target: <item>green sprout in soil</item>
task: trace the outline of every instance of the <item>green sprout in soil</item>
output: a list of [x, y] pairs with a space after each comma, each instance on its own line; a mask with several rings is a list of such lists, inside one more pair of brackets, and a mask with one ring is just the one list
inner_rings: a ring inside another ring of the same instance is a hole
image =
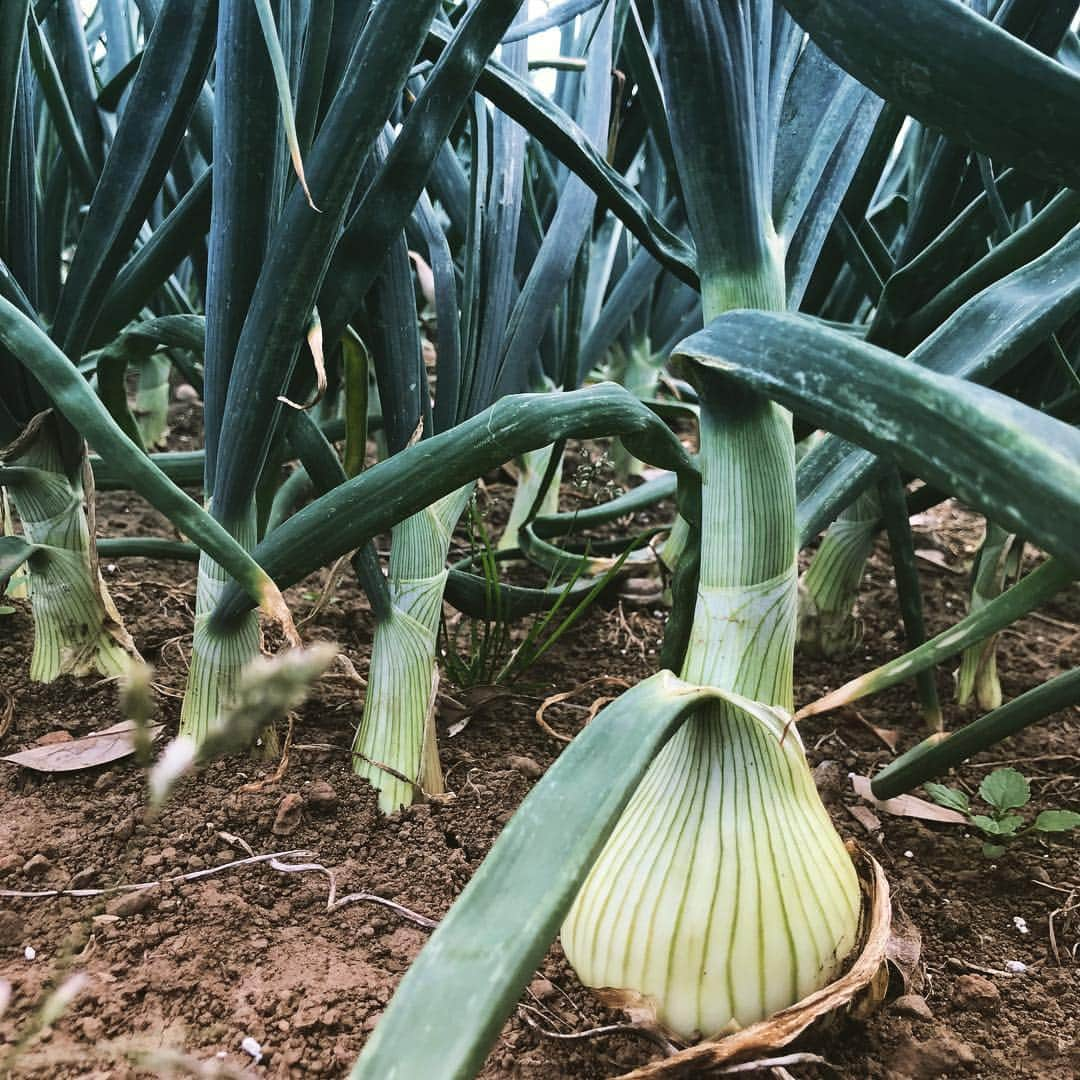
[[987, 838], [983, 844], [983, 855], [996, 858], [1004, 853], [1009, 845], [1020, 837], [1034, 832], [1044, 834], [1068, 832], [1080, 825], [1080, 813], [1063, 809], [1044, 809], [1031, 821], [1017, 811], [1027, 806], [1031, 798], [1029, 780], [1014, 767], [997, 768], [984, 778], [978, 789], [979, 798], [990, 808], [988, 813], [973, 812], [968, 795], [961, 790], [936, 783], [925, 783], [925, 789], [932, 800], [940, 805], [960, 812]]

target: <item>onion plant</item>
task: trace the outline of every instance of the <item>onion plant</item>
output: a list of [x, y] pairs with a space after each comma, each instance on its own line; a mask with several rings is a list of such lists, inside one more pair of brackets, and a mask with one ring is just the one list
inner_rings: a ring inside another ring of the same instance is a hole
[[[792, 113], [763, 107], [720, 111], [733, 96], [714, 91], [689, 143], [680, 147], [678, 114], [695, 96], [688, 89], [666, 97], [700, 269], [706, 316], [727, 311], [676, 349], [677, 359], [701, 393], [701, 509], [687, 518], [700, 529], [700, 572], [692, 634], [676, 648], [687, 682], [647, 681], [600, 715], [535, 789], [408, 975], [353, 1072], [356, 1076], [472, 1074], [565, 911], [564, 947], [588, 980], [624, 989], [623, 1001], [645, 994], [663, 1019], [686, 1035], [747, 1021], [804, 989], [826, 975], [853, 926], [854, 876], [839, 845], [812, 869], [815, 888], [798, 889], [800, 812], [790, 811], [806, 764], [781, 711], [794, 633], [794, 546], [827, 522], [889, 465], [1020, 526], [1053, 556], [1025, 604], [1050, 594], [1077, 571], [1066, 532], [1075, 526], [1080, 448], [1071, 427], [972, 381], [1001, 383], [1010, 372], [1046, 366], [1042, 344], [1076, 314], [1075, 229], [1034, 240], [1019, 260], [981, 257], [973, 232], [989, 235], [988, 196], [968, 188], [950, 235], [948, 213], [911, 245], [910, 261], [926, 249], [951, 268], [918, 297], [914, 272], [894, 282], [889, 315], [910, 334], [914, 317], [924, 320], [905, 360], [845, 329], [776, 312], [784, 306], [781, 245], [770, 241], [771, 181], [784, 170], [752, 165], [771, 119]], [[1021, 161], [1054, 184], [1074, 166], [1053, 124], [1005, 129], [997, 110], [1013, 81], [1032, 80], [1060, 108], [1077, 95], [1076, 79], [960, 5], [792, 4], [815, 42], [892, 101], [1007, 162]], [[672, 86], [744, 73], [749, 91], [776, 92], [765, 43], [784, 17], [762, 5], [664, 5], [659, 11], [661, 69]], [[787, 407], [804, 422], [838, 433], [810, 455], [796, 488]], [[738, 595], [749, 605], [769, 587], [777, 593], [770, 610], [726, 625], [707, 617]], [[653, 752], [667, 739], [684, 750], [645, 764], [633, 720], [650, 710]], [[693, 698], [695, 677], [744, 681], [756, 703], [725, 687], [708, 707]], [[727, 166], [751, 176], [739, 203], [711, 172]], [[832, 826], [810, 823], [820, 806], [811, 787], [802, 800], [809, 833], [827, 846]], [[744, 626], [775, 629], [772, 651], [734, 641]], [[712, 784], [688, 785], [727, 734]], [[933, 58], [924, 84], [913, 87], [905, 72], [922, 52]], [[743, 137], [743, 154], [715, 152], [717, 131]], [[574, 792], [594, 768], [605, 774], [586, 806]], [[401, 1051], [417, 1015], [427, 1018], [429, 1039]], [[679, 62], [709, 41], [726, 63]], [[716, 969], [735, 971], [731, 955], [740, 957], [735, 987], [713, 986]], [[430, 1026], [450, 999], [460, 1007], [451, 1026]], [[1039, 696], [1044, 707], [1067, 700], [1073, 682]], [[706, 966], [689, 943], [715, 942], [718, 951]], [[774, 761], [770, 771], [738, 769], [738, 761]], [[736, 804], [722, 817], [705, 811], [726, 797]], [[728, 196], [702, 227], [716, 189]], [[711, 634], [730, 649], [698, 651]], [[760, 68], [732, 61], [740, 55], [766, 58]], [[747, 872], [711, 870], [724, 857]], [[757, 258], [736, 260], [741, 238]], [[802, 54], [800, 34], [792, 32], [793, 59]], [[669, 871], [649, 876], [651, 856]], [[678, 638], [678, 602], [668, 638]], [[772, 944], [778, 924], [794, 928]], [[756, 436], [758, 454], [739, 453]], [[968, 618], [991, 625], [986, 609]], [[844, 912], [830, 928], [825, 911]], [[555, 815], [566, 827], [550, 836]], [[690, 923], [705, 930], [679, 937]], [[819, 115], [821, 93], [808, 95]]]
[[[54, 406], [53, 389], [10, 343], [28, 330], [17, 323], [49, 324], [51, 337], [72, 361], [78, 361], [90, 338], [102, 302], [161, 187], [211, 57], [212, 5], [198, 4], [185, 13], [174, 3], [161, 12], [158, 34], [147, 34], [142, 71], [132, 86], [121, 123], [111, 132], [97, 107], [80, 12], [74, 3], [53, 4], [43, 27], [28, 3], [5, 4], [0, 65], [0, 91], [5, 119], [0, 130], [0, 251], [8, 344], [0, 356], [3, 373], [0, 438], [5, 445], [0, 481], [8, 490], [33, 556], [27, 563], [36, 634], [30, 677], [47, 681], [61, 674], [116, 673], [137, 653], [99, 573], [93, 535], [93, 492], [84, 451], [84, 431], [77, 431]], [[74, 239], [74, 253], [61, 277], [61, 251]], [[90, 203], [81, 224], [77, 207]]]
[[[47, 574], [65, 572], [99, 606], [54, 653], [92, 653], [112, 613], [96, 581], [88, 479], [135, 488], [190, 539], [141, 549], [200, 560], [192, 661], [182, 723], [190, 751], [227, 744], [241, 667], [259, 651], [258, 603], [292, 633], [279, 590], [349, 553], [376, 620], [368, 692], [353, 758], [388, 812], [441, 785], [433, 723], [437, 623], [446, 597], [468, 612], [523, 611], [554, 600], [446, 566], [452, 535], [478, 477], [515, 457], [533, 455], [512, 539], [531, 559], [597, 561], [556, 547], [568, 515], [539, 513], [567, 438], [618, 438], [630, 456], [668, 472], [586, 516], [589, 522], [674, 494], [679, 512], [663, 669], [600, 713], [534, 790], [403, 983], [356, 1069], [365, 1076], [470, 1076], [557, 930], [582, 981], [651, 1008], [682, 1041], [752, 1023], [828, 982], [856, 946], [861, 899], [855, 868], [815, 792], [795, 719], [931, 670], [1060, 590], [1079, 574], [1080, 475], [1075, 374], [1080, 322], [1080, 159], [1069, 126], [1080, 108], [1080, 77], [1052, 56], [1076, 54], [1070, 5], [702, 0], [612, 3], [566, 0], [550, 13], [581, 72], [562, 71], [551, 99], [528, 81], [521, 0], [380, 0], [375, 4], [163, 0], [130, 9], [104, 0], [92, 60], [76, 0], [33, 7], [24, 0], [0, 9], [0, 318], [0, 431], [9, 450], [1, 470], [23, 532], [0, 538], [0, 579], [26, 564], [37, 617]], [[792, 717], [798, 551], [861, 497], [876, 498], [890, 541], [910, 651]], [[960, 498], [1051, 558], [942, 634], [922, 643], [907, 513], [917, 499]], [[161, 348], [204, 398], [205, 449], [193, 454], [145, 454], [123, 382]], [[1077, 698], [1071, 673], [1004, 705], [876, 780], [884, 792]], [[645, 376], [672, 344], [671, 377], [697, 405], [698, 454], [687, 453], [647, 383], [580, 385], [633, 349]], [[435, 324], [425, 365], [412, 272], [423, 261]], [[385, 453], [364, 461], [374, 397]], [[371, 541], [391, 532], [389, 576], [383, 574]], [[796, 467], [794, 435], [826, 430]], [[57, 496], [56, 509], [16, 489], [36, 483]], [[632, 93], [612, 98], [611, 68], [627, 73]], [[175, 485], [202, 486], [203, 508]], [[301, 483], [316, 497], [292, 514]]]
[[[984, 538], [973, 568], [969, 610], [973, 615], [1002, 593], [1010, 579], [1016, 580], [1022, 560], [1024, 542], [988, 520]], [[1002, 692], [998, 676], [996, 655], [997, 635], [993, 635], [985, 640], [964, 650], [957, 675], [956, 698], [960, 706], [974, 701], [981, 710], [991, 711], [1002, 704]]]

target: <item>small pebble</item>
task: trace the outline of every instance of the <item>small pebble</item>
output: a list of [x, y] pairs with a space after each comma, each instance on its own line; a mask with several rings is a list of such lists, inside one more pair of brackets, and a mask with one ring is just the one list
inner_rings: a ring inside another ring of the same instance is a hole
[[335, 810], [338, 804], [338, 795], [332, 786], [324, 780], [316, 780], [312, 784], [307, 794], [306, 800], [309, 806], [314, 810], [325, 813], [329, 813]]
[[507, 762], [511, 769], [530, 779], [538, 779], [543, 775], [544, 771], [543, 767], [533, 759], [529, 757], [516, 755], [508, 755]]
[[1016, 928], [1020, 933], [1025, 935], [1029, 933], [1029, 928], [1024, 918], [1020, 916], [1013, 916], [1013, 922]]
[[245, 1036], [241, 1043], [241, 1050], [253, 1058], [253, 1064], [258, 1064], [262, 1059], [262, 1047], [252, 1036]]
[[107, 902], [106, 907], [106, 913], [123, 918], [129, 917], [144, 913], [152, 906], [156, 906], [156, 898], [149, 888], [125, 893]]
[[79, 871], [72, 876], [69, 886], [72, 889], [81, 889], [91, 887], [100, 874], [99, 868], [95, 866], [91, 866]]
[[543, 1001], [549, 1000], [557, 995], [558, 992], [553, 984], [547, 979], [539, 976], [530, 983], [528, 989], [538, 1000]]
[[28, 945], [24, 949], [24, 958], [28, 961], [32, 961], [36, 959], [37, 953], [33, 947]]
[[985, 1015], [995, 1014], [1001, 1006], [1001, 995], [996, 985], [988, 979], [978, 974], [966, 974], [958, 978], [953, 992], [952, 1003], [956, 1008], [978, 1012]]
[[1007, 960], [1004, 965], [1005, 969], [1011, 973], [1018, 974], [1026, 973], [1027, 969], [1027, 965], [1021, 961], [1013, 960]]
[[303, 801], [299, 793], [292, 792], [285, 795], [279, 803], [271, 831], [277, 836], [285, 836], [294, 832], [300, 823], [303, 807]]
[[921, 995], [913, 994], [905, 994], [895, 1000], [890, 1007], [892, 1012], [915, 1019], [926, 1020], [933, 1020], [933, 1014], [925, 999]]
[[23, 873], [29, 878], [38, 878], [43, 877], [51, 871], [52, 867], [52, 863], [42, 854], [38, 853], [31, 857], [23, 866]]

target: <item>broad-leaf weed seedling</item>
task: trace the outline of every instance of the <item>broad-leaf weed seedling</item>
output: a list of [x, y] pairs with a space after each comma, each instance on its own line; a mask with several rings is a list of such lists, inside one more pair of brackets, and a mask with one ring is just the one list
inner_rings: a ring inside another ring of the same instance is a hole
[[924, 785], [931, 799], [940, 805], [960, 812], [987, 838], [983, 844], [983, 854], [990, 858], [1004, 854], [1009, 843], [1028, 833], [1065, 833], [1080, 825], [1080, 813], [1071, 810], [1055, 809], [1041, 811], [1030, 824], [1022, 814], [1016, 813], [1030, 802], [1031, 794], [1029, 780], [1014, 767], [998, 768], [984, 778], [978, 789], [979, 798], [989, 806], [989, 813], [973, 812], [968, 795], [961, 790], [936, 783], [928, 783]]

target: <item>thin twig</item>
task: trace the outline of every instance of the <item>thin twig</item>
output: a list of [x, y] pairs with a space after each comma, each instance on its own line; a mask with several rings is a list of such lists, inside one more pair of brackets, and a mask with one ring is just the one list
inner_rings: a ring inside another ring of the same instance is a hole
[[170, 883], [187, 882], [210, 876], [236, 867], [274, 861], [286, 856], [309, 857], [315, 853], [302, 849], [292, 849], [283, 851], [265, 854], [232, 861], [218, 866], [161, 879], [139, 883], [110, 886], [104, 888], [43, 890], [39, 891], [0, 890], [0, 897], [9, 898], [26, 898], [39, 899], [61, 897], [85, 898], [115, 893], [140, 891]]
[[634, 1023], [604, 1025], [577, 1032], [561, 1033], [545, 1028], [530, 1015], [535, 1010], [530, 1006], [521, 1004], [518, 1007], [527, 1025], [543, 1037], [554, 1041], [571, 1042], [584, 1041], [614, 1035], [628, 1035], [644, 1038], [660, 1048], [667, 1057], [675, 1053], [679, 1049], [655, 1029]]

